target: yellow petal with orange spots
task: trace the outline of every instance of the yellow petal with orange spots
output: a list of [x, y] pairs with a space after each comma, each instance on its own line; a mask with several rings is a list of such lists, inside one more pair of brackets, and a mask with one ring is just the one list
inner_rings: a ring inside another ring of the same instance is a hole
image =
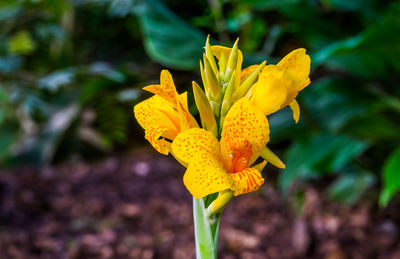
[[300, 109], [298, 104], [296, 100], [294, 99], [289, 105], [293, 112], [293, 119], [294, 119], [297, 124], [299, 119], [300, 113]]
[[204, 152], [202, 153], [194, 154], [190, 162], [183, 179], [185, 186], [194, 197], [195, 198], [201, 198], [207, 195], [229, 189], [233, 190], [234, 186], [233, 180], [228, 173], [224, 170], [220, 161], [209, 153]]
[[[258, 157], [268, 141], [269, 141], [269, 125], [264, 113], [257, 106], [251, 105], [248, 99], [245, 97], [236, 102], [229, 111], [225, 119], [221, 136], [221, 149], [223, 158], [226, 166], [230, 173], [234, 169], [243, 168], [253, 163]], [[232, 165], [232, 161], [234, 161], [234, 165]]]
[[180, 123], [180, 131], [182, 132], [188, 130], [190, 127], [191, 129], [191, 116], [188, 110], [187, 101], [187, 92], [184, 93], [178, 96], [177, 109], [179, 115]]
[[168, 142], [163, 138], [160, 138], [170, 130], [166, 128], [150, 127], [145, 130], [145, 137], [157, 151], [165, 155], [168, 155], [170, 143]]
[[[239, 86], [241, 82], [240, 80], [241, 76], [241, 68], [243, 61], [243, 55], [241, 51], [239, 49], [238, 51], [238, 57], [236, 66], [235, 71], [234, 77], [235, 79], [235, 83], [234, 90], [236, 90]], [[211, 46], [211, 50], [218, 60], [220, 60], [221, 57], [223, 53], [225, 57], [227, 59], [228, 59], [230, 55], [232, 48], [230, 48], [218, 45], [213, 45], [215, 46]]]
[[160, 85], [150, 85], [143, 88], [143, 89], [152, 93], [160, 96], [166, 100], [170, 103], [175, 107], [177, 106], [177, 99], [178, 93], [177, 93], [175, 85], [173, 81], [172, 76], [168, 70], [163, 70], [161, 71], [160, 80]]
[[265, 67], [261, 74], [260, 72], [259, 78], [254, 88], [253, 93], [251, 98], [251, 102], [260, 108], [267, 115], [268, 115], [280, 109], [287, 99], [288, 89], [291, 82], [292, 81], [288, 81], [286, 76], [287, 74], [285, 70], [274, 65], [270, 65]]
[[158, 125], [162, 128], [166, 128], [176, 130], [178, 133], [179, 127], [179, 117], [177, 113], [174, 109], [171, 104], [161, 97], [156, 95], [145, 100], [138, 104], [134, 108], [134, 114], [137, 120], [141, 126], [145, 129], [151, 126]]
[[189, 164], [195, 155], [204, 154], [209, 154], [210, 156], [215, 158], [219, 161], [221, 161], [221, 153], [220, 146], [218, 141], [212, 133], [203, 129], [197, 128], [193, 128], [180, 133], [174, 140], [171, 146], [173, 152], [178, 161], [182, 163], [185, 167]]
[[231, 178], [233, 179], [235, 184], [234, 191], [234, 195], [236, 196], [242, 194], [256, 191], [264, 182], [264, 180], [260, 172], [257, 170], [253, 168], [246, 168], [241, 171], [236, 173], [230, 174]]

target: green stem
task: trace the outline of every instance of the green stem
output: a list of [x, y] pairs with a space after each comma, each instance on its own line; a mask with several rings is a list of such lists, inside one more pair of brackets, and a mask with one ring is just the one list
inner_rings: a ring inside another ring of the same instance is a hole
[[193, 198], [193, 210], [195, 230], [196, 251], [196, 255], [197, 259], [217, 259], [218, 243], [218, 234], [220, 218], [220, 214], [215, 215], [211, 218], [208, 217], [203, 199], [197, 199]]

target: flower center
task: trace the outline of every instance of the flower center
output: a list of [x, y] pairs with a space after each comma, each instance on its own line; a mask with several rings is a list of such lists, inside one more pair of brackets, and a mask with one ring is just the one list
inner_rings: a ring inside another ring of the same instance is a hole
[[230, 173], [236, 173], [241, 171], [247, 167], [252, 154], [252, 147], [248, 140], [245, 140], [245, 141], [240, 147], [232, 148], [232, 155], [231, 153], [232, 159], [232, 172]]

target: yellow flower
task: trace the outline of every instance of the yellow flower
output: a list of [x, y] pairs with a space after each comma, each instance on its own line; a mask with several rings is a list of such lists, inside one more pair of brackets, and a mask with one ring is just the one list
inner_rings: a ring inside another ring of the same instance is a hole
[[170, 143], [165, 139], [173, 140], [179, 133], [194, 127], [198, 127], [197, 123], [190, 113], [189, 113], [187, 101], [187, 94], [186, 92], [180, 95], [177, 93], [171, 74], [166, 70], [162, 70], [160, 77], [160, 85], [150, 85], [143, 88], [145, 90], [155, 94], [155, 95], [134, 106], [134, 115], [139, 123], [145, 130], [145, 137], [158, 152], [166, 155], [169, 153]]
[[306, 49], [301, 48], [291, 52], [286, 56], [276, 65], [269, 65], [264, 68], [260, 74], [257, 83], [253, 86], [251, 98], [251, 102], [263, 110], [266, 115], [273, 113], [289, 105], [293, 111], [294, 120], [297, 122], [299, 118], [300, 112], [299, 107], [295, 99], [299, 91], [305, 88], [310, 82], [309, 76], [310, 70], [310, 58], [306, 53]]
[[247, 98], [242, 98], [232, 106], [225, 119], [220, 143], [212, 133], [203, 129], [193, 128], [181, 133], [176, 137], [171, 146], [172, 153], [178, 161], [188, 168], [187, 169], [183, 179], [185, 185], [191, 194], [196, 198], [200, 198], [210, 194], [226, 190], [232, 190], [235, 196], [241, 194], [255, 191], [263, 184], [264, 180], [260, 173], [257, 169], [250, 167], [260, 155], [263, 149], [269, 140], [269, 126], [264, 112], [257, 107], [251, 104]]

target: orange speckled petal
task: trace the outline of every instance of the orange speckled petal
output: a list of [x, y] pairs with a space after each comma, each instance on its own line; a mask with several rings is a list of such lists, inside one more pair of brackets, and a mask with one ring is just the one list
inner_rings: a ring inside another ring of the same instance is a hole
[[236, 196], [242, 194], [256, 191], [264, 182], [264, 180], [260, 172], [254, 168], [246, 168], [241, 171], [237, 173], [231, 174], [230, 175], [232, 179], [233, 179], [235, 184], [234, 191], [234, 195]]
[[233, 189], [234, 184], [233, 180], [225, 170], [224, 170], [220, 161], [208, 153], [200, 153], [193, 156], [187, 169], [183, 179], [184, 183], [186, 187], [192, 195], [196, 198], [201, 198], [207, 195], [228, 189]]
[[172, 77], [168, 70], [163, 70], [161, 71], [160, 80], [160, 85], [150, 85], [143, 88], [143, 89], [152, 93], [160, 96], [166, 100], [170, 103], [175, 107], [177, 106], [177, 98], [178, 94], [175, 87]]
[[179, 116], [180, 122], [180, 128], [181, 132], [185, 131], [192, 127], [195, 127], [195, 125], [192, 126], [193, 122], [191, 118], [192, 117], [190, 113], [189, 112], [187, 102], [187, 92], [184, 92], [184, 93], [178, 96], [177, 108]]
[[178, 113], [174, 109], [171, 104], [161, 97], [156, 95], [149, 98], [134, 106], [134, 114], [137, 120], [141, 126], [145, 129], [151, 126], [158, 125], [161, 127], [166, 128], [177, 130], [179, 129], [179, 120]]
[[180, 94], [178, 98], [179, 98], [179, 102], [181, 103], [181, 108], [184, 112], [186, 115], [186, 120], [187, 118], [190, 126], [190, 128], [196, 127], [200, 127], [199, 126], [195, 118], [190, 114], [188, 106], [187, 97], [187, 92], [183, 92], [185, 93]]
[[218, 141], [212, 133], [203, 129], [197, 128], [193, 128], [180, 133], [174, 140], [171, 146], [173, 152], [178, 161], [182, 163], [185, 166], [189, 164], [195, 155], [198, 155], [206, 153], [213, 157], [219, 161], [221, 161], [221, 153], [220, 146]]
[[245, 151], [246, 146], [249, 142], [251, 146], [251, 156], [247, 164], [248, 165], [253, 163], [258, 157], [268, 141], [269, 141], [269, 125], [266, 117], [262, 110], [261, 110], [256, 106], [252, 105], [246, 97], [244, 97], [236, 102], [229, 111], [224, 121], [223, 128], [221, 135], [221, 151], [225, 164], [230, 171], [232, 170], [232, 157], [235, 157], [234, 151], [238, 152]]
[[165, 155], [168, 155], [170, 143], [168, 142], [163, 138], [159, 139], [165, 134], [167, 134], [168, 129], [166, 128], [150, 127], [145, 130], [145, 137], [157, 151]]
[[300, 48], [291, 52], [282, 59], [277, 65], [281, 67], [285, 68], [291, 71], [297, 78], [301, 80], [305, 80], [309, 76], [310, 70], [310, 65], [311, 61], [309, 56], [306, 54], [306, 50], [304, 48]]

